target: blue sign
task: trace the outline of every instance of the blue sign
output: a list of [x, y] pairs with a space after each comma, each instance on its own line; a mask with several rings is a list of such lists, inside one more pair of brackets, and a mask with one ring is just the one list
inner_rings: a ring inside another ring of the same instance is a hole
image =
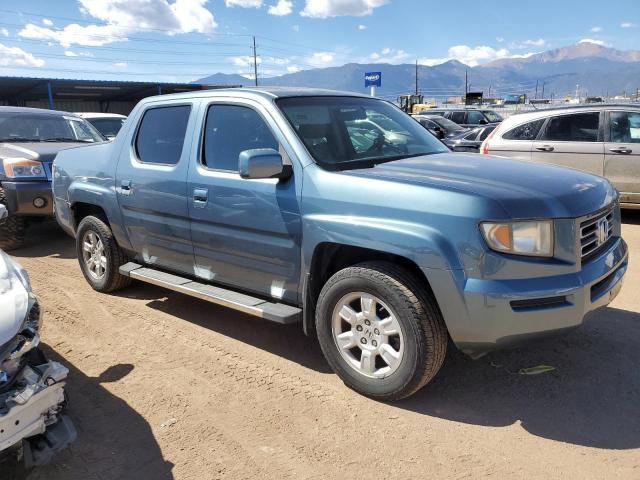
[[382, 73], [380, 72], [367, 72], [369, 73], [365, 73], [365, 87], [369, 87], [373, 86], [377, 87], [381, 87], [382, 77]]

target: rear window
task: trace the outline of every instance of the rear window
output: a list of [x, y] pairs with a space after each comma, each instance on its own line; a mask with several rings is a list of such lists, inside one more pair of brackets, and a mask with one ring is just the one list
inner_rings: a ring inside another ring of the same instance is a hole
[[489, 135], [495, 128], [493, 125], [492, 127], [490, 127], [484, 128], [478, 140], [482, 141], [486, 139]]
[[543, 140], [552, 141], [596, 142], [598, 141], [599, 122], [600, 112], [591, 112], [589, 113], [584, 113], [565, 115], [553, 117], [549, 120], [542, 138]]
[[510, 130], [501, 136], [503, 139], [514, 140], [535, 140], [541, 127], [544, 122], [544, 119], [537, 120], [520, 125]]
[[149, 109], [145, 113], [140, 124], [136, 140], [136, 152], [140, 161], [147, 163], [174, 165], [179, 162], [182, 152], [191, 106], [170, 106]]
[[460, 111], [458, 112], [451, 112], [451, 113], [449, 118], [454, 122], [460, 124], [460, 123], [464, 123], [465, 119], [465, 113], [464, 111]]

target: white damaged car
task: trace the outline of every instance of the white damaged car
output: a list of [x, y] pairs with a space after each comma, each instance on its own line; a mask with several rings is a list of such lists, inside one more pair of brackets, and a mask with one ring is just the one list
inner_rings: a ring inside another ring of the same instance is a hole
[[[66, 404], [64, 389], [68, 369], [57, 362], [47, 360], [39, 347], [39, 331], [42, 319], [42, 313], [37, 299], [32, 292], [28, 276], [24, 270], [0, 249], [0, 461], [10, 458], [22, 459], [27, 467], [47, 463], [55, 453], [64, 448], [76, 438], [76, 432], [69, 418], [61, 414]], [[6, 209], [0, 204], [0, 223], [7, 216]]]

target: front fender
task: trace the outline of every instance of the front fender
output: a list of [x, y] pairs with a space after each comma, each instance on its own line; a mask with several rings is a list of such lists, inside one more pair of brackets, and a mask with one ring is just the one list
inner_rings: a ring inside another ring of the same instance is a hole
[[388, 253], [407, 258], [423, 269], [453, 270], [464, 269], [454, 246], [447, 237], [437, 230], [429, 226], [405, 221], [384, 218], [343, 215], [311, 214], [304, 217], [303, 236], [305, 240], [304, 255], [305, 265], [309, 265], [315, 248], [321, 243], [327, 242], [369, 249]]

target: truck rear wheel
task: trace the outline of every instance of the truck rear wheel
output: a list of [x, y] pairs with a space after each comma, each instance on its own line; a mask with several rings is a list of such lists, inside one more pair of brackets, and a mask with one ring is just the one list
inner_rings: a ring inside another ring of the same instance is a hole
[[128, 286], [131, 282], [129, 278], [119, 273], [119, 267], [127, 262], [127, 257], [117, 243], [108, 225], [100, 218], [93, 216], [87, 216], [79, 224], [76, 236], [76, 246], [78, 258], [83, 275], [94, 290], [105, 293], [113, 292]]
[[[25, 243], [26, 233], [25, 235], [26, 227], [25, 217], [9, 215], [1, 225], [0, 223], [0, 249], [7, 251], [21, 247]], [[0, 186], [0, 203], [6, 206], [6, 198], [4, 190]]]
[[364, 395], [381, 400], [397, 400], [413, 394], [429, 382], [441, 368], [445, 357], [447, 345], [447, 332], [435, 299], [426, 286], [420, 284], [411, 273], [388, 262], [367, 262], [338, 271], [327, 281], [319, 296], [316, 313], [316, 326], [321, 347], [328, 362], [346, 385]]

